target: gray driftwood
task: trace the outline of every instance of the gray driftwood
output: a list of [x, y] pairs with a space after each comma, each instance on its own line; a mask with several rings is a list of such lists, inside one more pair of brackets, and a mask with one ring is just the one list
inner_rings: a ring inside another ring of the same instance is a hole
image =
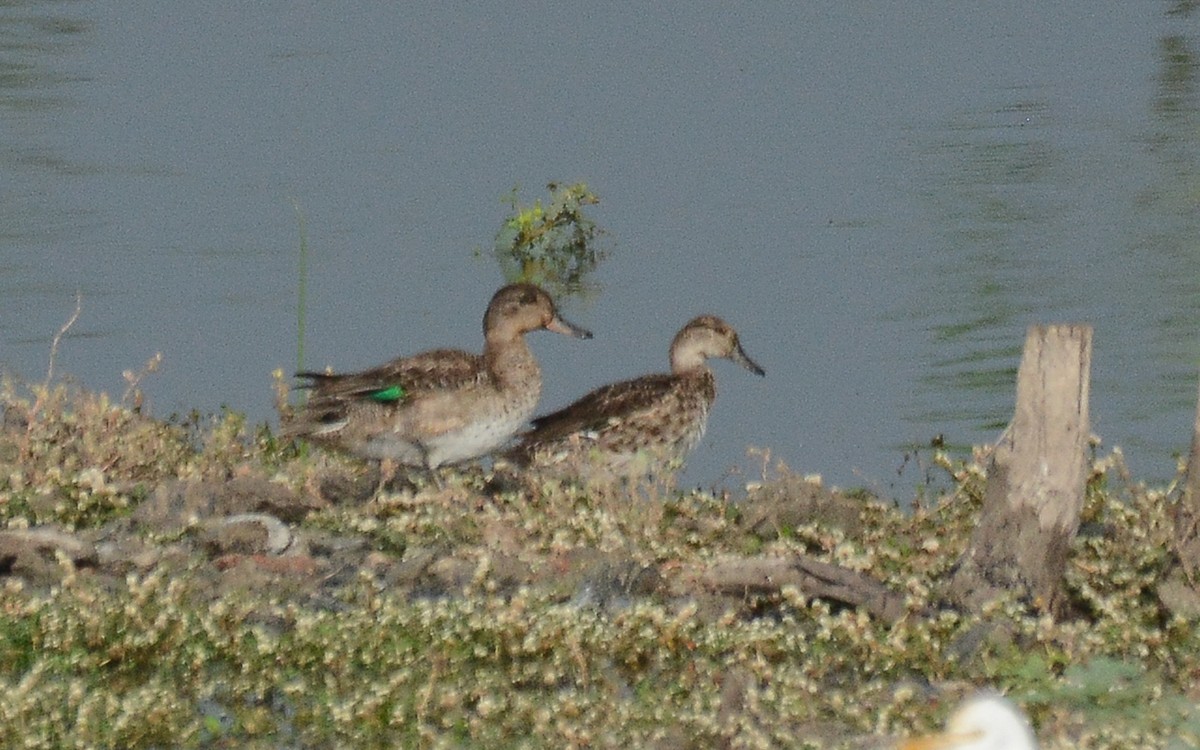
[[950, 595], [959, 605], [971, 610], [1009, 592], [1045, 611], [1055, 612], [1061, 610], [1068, 548], [1078, 529], [1087, 478], [1086, 445], [1089, 434], [1089, 400], [1092, 327], [1085, 325], [1052, 325], [1030, 327], [1018, 373], [1016, 410], [1012, 421], [994, 448], [979, 522], [951, 580]]
[[891, 621], [897, 620], [909, 611], [904, 595], [893, 591], [865, 574], [802, 556], [734, 558], [716, 562], [698, 574], [692, 583], [717, 593], [736, 596], [776, 594], [785, 587], [794, 585], [804, 596], [837, 602], [860, 609], [876, 617]]

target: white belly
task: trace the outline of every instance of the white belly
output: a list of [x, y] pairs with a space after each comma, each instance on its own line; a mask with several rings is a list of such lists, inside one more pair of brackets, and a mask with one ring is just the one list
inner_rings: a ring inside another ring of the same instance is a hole
[[444, 464], [451, 464], [483, 456], [492, 452], [504, 445], [527, 421], [529, 414], [514, 409], [514, 413], [499, 415], [496, 419], [476, 421], [461, 429], [430, 438], [425, 441], [428, 464], [432, 469]]

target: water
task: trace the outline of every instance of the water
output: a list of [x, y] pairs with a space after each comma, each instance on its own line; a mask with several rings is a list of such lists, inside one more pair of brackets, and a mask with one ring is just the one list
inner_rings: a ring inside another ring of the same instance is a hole
[[161, 350], [164, 366], [144, 384], [154, 414], [227, 406], [271, 419], [270, 371], [295, 368], [299, 210], [311, 251], [306, 365], [358, 368], [433, 346], [480, 347], [479, 318], [501, 275], [486, 251], [508, 210], [502, 199], [518, 184], [526, 201], [544, 195], [544, 183], [584, 181], [603, 199], [590, 215], [609, 232], [610, 255], [593, 278], [602, 291], [587, 301], [565, 300], [565, 315], [597, 333], [589, 343], [536, 333], [532, 340], [547, 375], [543, 407], [555, 408], [600, 383], [666, 368], [666, 345], [677, 328], [699, 312], [716, 312], [738, 327], [747, 350], [769, 373], [761, 380], [718, 362], [719, 402], [684, 480], [701, 486], [758, 475], [754, 445], [797, 470], [902, 496], [921, 478], [903, 454], [939, 434], [956, 447], [993, 439], [1008, 417], [1024, 328], [1032, 322], [1085, 321], [1096, 326], [1091, 416], [1106, 445], [1122, 445], [1138, 478], [1167, 479], [1190, 436], [1198, 366], [1200, 137], [1196, 68], [1197, 20], [1189, 5], [1151, 2], [971, 7], [941, 2], [631, 9], [623, 5], [487, 7], [208, 2], [18, 2], [0, 10], [0, 367], [35, 380], [44, 376], [49, 342], [82, 292], [83, 313], [62, 344], [56, 366], [91, 387], [121, 393], [122, 375]]

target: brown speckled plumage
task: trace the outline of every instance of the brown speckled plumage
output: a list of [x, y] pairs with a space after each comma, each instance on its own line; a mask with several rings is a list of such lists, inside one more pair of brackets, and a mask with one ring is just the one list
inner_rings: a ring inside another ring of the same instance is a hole
[[494, 295], [484, 318], [485, 347], [481, 355], [446, 348], [397, 359], [364, 372], [345, 374], [298, 372], [312, 392], [308, 401], [284, 426], [284, 434], [367, 458], [391, 460], [404, 465], [433, 468], [482, 456], [501, 446], [529, 419], [536, 407], [541, 391], [541, 372], [523, 334], [540, 328], [588, 339], [592, 334], [562, 320], [547, 293], [530, 283], [505, 286]]
[[764, 371], [746, 355], [733, 328], [716, 316], [705, 315], [692, 320], [677, 333], [670, 348], [671, 372], [645, 376], [600, 387], [561, 410], [535, 419], [531, 430], [521, 436], [521, 443], [506, 455], [516, 464], [547, 472], [578, 476], [590, 482], [606, 482], [648, 475], [661, 476], [686, 456], [702, 437], [716, 392], [715, 379], [705, 360], [715, 357], [731, 359], [759, 376]]

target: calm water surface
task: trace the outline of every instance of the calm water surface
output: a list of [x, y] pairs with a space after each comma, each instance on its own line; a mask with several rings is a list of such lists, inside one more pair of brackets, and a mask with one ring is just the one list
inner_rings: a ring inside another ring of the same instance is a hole
[[993, 439], [1011, 411], [1015, 371], [1026, 325], [1035, 322], [1086, 321], [1096, 325], [1092, 423], [1107, 445], [1122, 445], [1137, 477], [1167, 479], [1187, 442], [1195, 403], [1200, 321], [1200, 18], [1186, 5], [1164, 2], [1037, 5], [932, 2], [641, 9], [606, 3], [469, 8], [457, 5], [104, 1], [9, 3], [0, 15], [0, 368], [32, 379], [44, 376], [49, 341], [83, 292], [83, 315], [63, 344], [57, 367], [92, 387], [120, 393], [122, 374], [161, 350], [164, 367], [145, 384], [154, 414], [227, 406], [271, 420], [270, 371], [296, 366], [297, 207], [305, 216], [311, 259], [306, 365], [357, 368], [435, 345], [479, 349], [481, 311], [502, 278], [486, 252], [507, 210], [502, 198], [517, 184], [529, 201], [550, 181], [585, 181], [603, 200], [591, 214], [607, 231], [611, 253], [594, 278], [601, 291], [587, 300], [564, 300], [565, 314], [597, 333], [590, 343], [535, 333], [533, 343], [546, 373], [544, 408], [557, 407], [597, 384], [666, 367], [666, 346], [676, 329], [698, 312], [717, 312], [738, 327], [747, 351], [769, 371], [762, 381], [727, 363], [717, 363], [720, 398], [684, 480], [702, 486], [759, 473], [752, 445], [802, 471], [903, 496], [922, 478], [903, 454], [939, 434], [956, 447]]

